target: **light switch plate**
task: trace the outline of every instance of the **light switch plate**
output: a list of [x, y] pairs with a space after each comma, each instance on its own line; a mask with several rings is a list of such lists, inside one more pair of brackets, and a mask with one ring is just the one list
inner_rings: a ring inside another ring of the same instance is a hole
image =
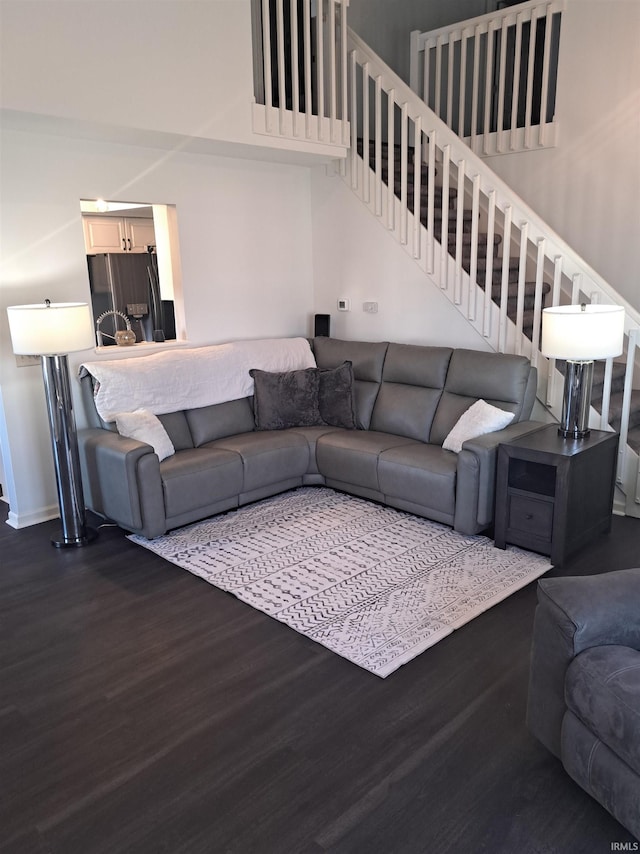
[[339, 311], [349, 311], [351, 308], [351, 302], [349, 298], [339, 298], [337, 301], [337, 307]]

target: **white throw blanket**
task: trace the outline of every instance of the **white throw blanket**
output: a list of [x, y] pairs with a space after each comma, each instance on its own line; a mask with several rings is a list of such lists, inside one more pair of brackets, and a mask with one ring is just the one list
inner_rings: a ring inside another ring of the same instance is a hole
[[316, 363], [308, 341], [304, 338], [251, 340], [187, 349], [166, 350], [145, 356], [123, 359], [87, 362], [80, 366], [80, 376], [86, 371], [97, 381], [94, 396], [96, 408], [101, 418], [106, 421], [114, 421], [116, 413], [132, 411], [139, 408], [148, 409], [156, 415], [215, 404], [237, 399], [253, 394], [253, 380], [249, 374], [251, 367], [269, 371], [285, 371], [314, 367]]

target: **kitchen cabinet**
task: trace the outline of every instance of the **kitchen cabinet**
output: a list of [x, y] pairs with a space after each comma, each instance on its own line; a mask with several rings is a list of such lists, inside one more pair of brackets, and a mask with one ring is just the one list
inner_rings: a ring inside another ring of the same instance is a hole
[[147, 245], [155, 245], [155, 238], [153, 218], [133, 217], [83, 216], [83, 224], [86, 250], [86, 254], [113, 253], [147, 253]]

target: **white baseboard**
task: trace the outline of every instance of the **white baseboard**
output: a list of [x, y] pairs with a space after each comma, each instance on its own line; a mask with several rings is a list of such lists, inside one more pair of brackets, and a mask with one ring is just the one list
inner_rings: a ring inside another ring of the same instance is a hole
[[56, 504], [31, 513], [23, 514], [18, 514], [10, 510], [6, 522], [7, 524], [15, 529], [21, 529], [57, 518], [59, 518], [60, 514], [59, 508]]

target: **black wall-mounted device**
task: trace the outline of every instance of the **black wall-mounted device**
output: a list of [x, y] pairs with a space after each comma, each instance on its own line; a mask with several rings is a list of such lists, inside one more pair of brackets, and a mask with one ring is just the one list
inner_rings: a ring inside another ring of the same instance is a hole
[[330, 337], [330, 314], [316, 314], [314, 320], [314, 336], [319, 337]]

